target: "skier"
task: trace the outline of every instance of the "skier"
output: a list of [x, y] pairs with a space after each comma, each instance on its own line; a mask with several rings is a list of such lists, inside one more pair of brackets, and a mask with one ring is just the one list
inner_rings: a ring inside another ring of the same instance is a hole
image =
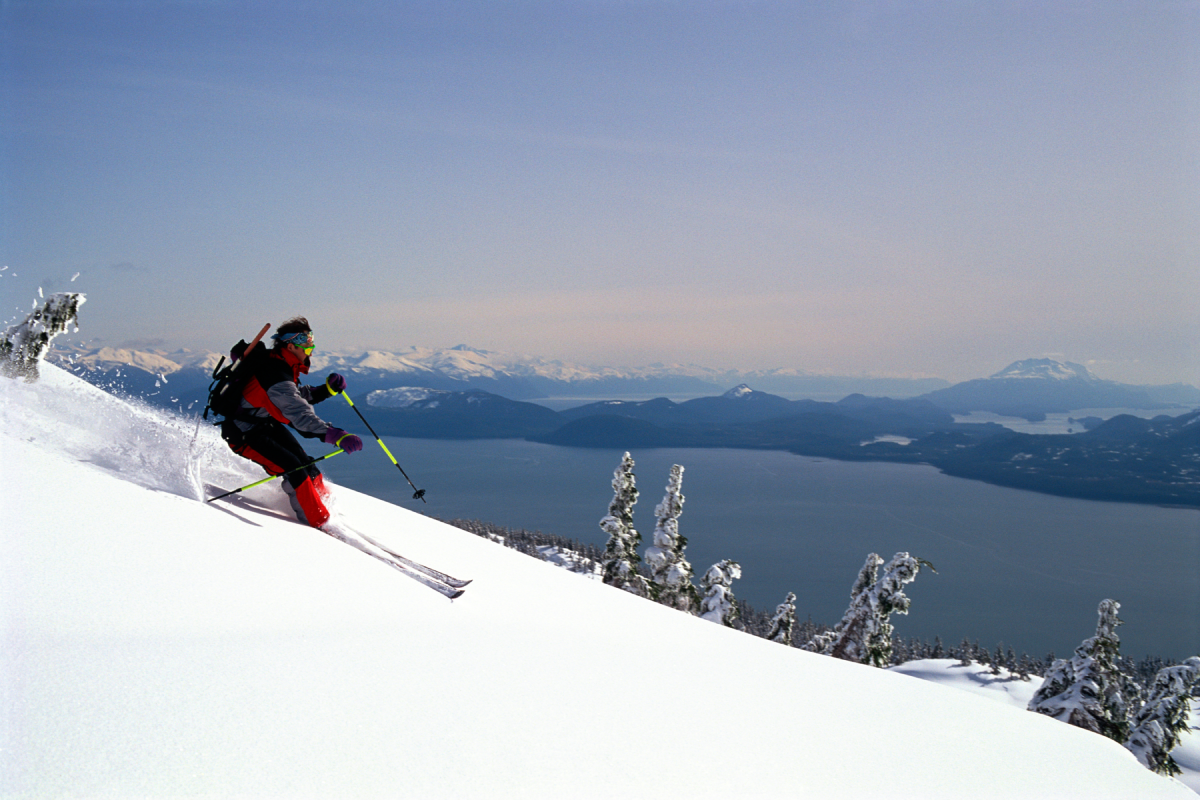
[[[285, 474], [282, 484], [298, 520], [318, 529], [329, 520], [330, 514], [324, 502], [327, 494], [320, 471], [313, 465], [291, 472], [312, 460], [286, 426], [290, 426], [303, 437], [320, 439], [351, 454], [363, 448], [362, 439], [319, 419], [312, 406], [341, 392], [347, 386], [344, 377], [336, 373], [329, 375], [324, 386], [299, 386], [300, 375], [308, 373], [314, 341], [310, 325], [305, 317], [297, 317], [280, 324], [272, 336], [275, 345], [263, 355], [247, 361], [243, 366], [253, 368], [242, 392], [238, 411], [222, 422], [222, 436], [235, 453], [260, 465], [271, 475]], [[235, 348], [231, 355], [235, 362], [246, 355], [245, 349]]]

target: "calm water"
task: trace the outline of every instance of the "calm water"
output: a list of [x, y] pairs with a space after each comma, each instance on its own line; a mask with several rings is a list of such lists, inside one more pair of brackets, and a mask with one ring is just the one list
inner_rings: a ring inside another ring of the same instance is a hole
[[[923, 571], [907, 591], [913, 602], [910, 615], [893, 617], [898, 634], [957, 644], [965, 635], [993, 649], [998, 642], [1036, 655], [1067, 654], [1095, 630], [1097, 603], [1108, 596], [1121, 603], [1123, 653], [1137, 657], [1150, 654], [1179, 659], [1200, 653], [1200, 511], [1057, 498], [944, 476], [931, 467], [830, 461], [776, 452], [736, 450], [666, 449], [633, 452], [641, 498], [634, 511], [637, 528], [648, 543], [671, 464], [683, 464], [685, 504], [680, 524], [697, 577], [712, 563], [727, 557], [742, 563], [744, 577], [733, 585], [736, 594], [760, 608], [771, 608], [795, 591], [799, 616], [834, 624], [845, 610], [851, 585], [869, 551], [887, 558], [902, 550], [933, 562], [939, 574]], [[605, 538], [597, 525], [612, 498], [611, 479], [621, 451], [563, 448], [515, 440], [454, 442], [387, 438], [388, 446], [417, 485], [427, 490], [427, 505], [412, 501], [410, 489], [377, 446], [369, 442], [363, 453], [323, 462], [334, 481], [438, 518], [479, 518], [502, 525], [550, 532], [603, 546]]]

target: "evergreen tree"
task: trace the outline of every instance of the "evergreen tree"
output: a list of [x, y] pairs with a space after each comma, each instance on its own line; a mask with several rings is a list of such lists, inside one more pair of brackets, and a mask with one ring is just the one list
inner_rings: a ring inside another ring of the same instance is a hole
[[889, 652], [889, 664], [901, 664], [914, 659], [913, 655], [915, 642], [911, 639], [907, 640], [897, 637], [892, 637], [891, 644], [891, 648]]
[[887, 565], [882, 578], [877, 578], [878, 567], [885, 562], [875, 553], [869, 554], [852, 588], [851, 603], [843, 618], [832, 631], [814, 638], [805, 648], [827, 655], [885, 668], [891, 661], [893, 627], [889, 620], [891, 613], [907, 614], [911, 600], [902, 592], [903, 586], [913, 581], [922, 566], [933, 566], [927, 562], [900, 551]]
[[66, 330], [71, 323], [77, 323], [78, 308], [85, 302], [85, 295], [78, 293], [58, 293], [50, 295], [41, 308], [36, 308], [20, 323], [8, 327], [0, 336], [0, 373], [10, 378], [22, 378], [27, 382], [35, 382], [39, 377], [38, 365], [48, 349], [53, 338]]
[[700, 608], [700, 615], [702, 619], [722, 624], [731, 628], [738, 615], [737, 605], [731, 587], [732, 581], [741, 577], [740, 565], [736, 562], [726, 559], [710, 567], [702, 579], [704, 595]]
[[959, 647], [959, 653], [960, 665], [964, 667], [969, 666], [972, 662], [973, 649], [970, 642], [965, 635]]
[[1200, 678], [1200, 657], [1192, 657], [1181, 665], [1163, 668], [1155, 676], [1148, 699], [1132, 720], [1132, 731], [1126, 744], [1144, 766], [1167, 777], [1181, 774], [1181, 769], [1169, 753], [1179, 744], [1182, 733], [1187, 730], [1190, 707], [1189, 697]]
[[789, 592], [783, 603], [777, 606], [775, 614], [771, 622], [771, 626], [767, 636], [769, 640], [782, 643], [790, 646], [792, 643], [793, 631], [795, 623], [795, 597], [794, 593]]
[[627, 451], [614, 473], [612, 484], [614, 495], [609, 508], [609, 514], [600, 520], [600, 528], [609, 535], [602, 563], [603, 582], [620, 588], [643, 597], [648, 597], [650, 593], [647, 581], [638, 571], [640, 560], [638, 554], [641, 538], [633, 525], [633, 507], [637, 501], [638, 494], [634, 472], [634, 461]]
[[797, 641], [806, 643], [805, 649], [808, 649], [806, 645], [825, 631], [829, 630], [828, 626], [822, 624], [818, 625], [812, 621], [811, 614], [806, 619], [806, 620], [793, 629], [793, 641]]
[[946, 653], [944, 645], [939, 636], [935, 636], [934, 644], [928, 658], [935, 659], [942, 659], [946, 657]]
[[1022, 654], [1018, 663], [1017, 674], [1019, 679], [1026, 682], [1030, 681], [1030, 673], [1036, 668], [1027, 652]]
[[1122, 623], [1118, 618], [1119, 603], [1107, 598], [1098, 607], [1098, 622], [1095, 636], [1083, 641], [1071, 659], [1058, 659], [1054, 661], [1042, 685], [1030, 702], [1028, 709], [1103, 735], [1123, 743], [1129, 738], [1130, 726], [1125, 696], [1128, 681], [1118, 670], [1119, 639], [1114, 629]]
[[700, 606], [700, 595], [693, 583], [693, 569], [684, 554], [687, 541], [678, 531], [678, 521], [683, 509], [684, 497], [681, 492], [683, 466], [675, 465], [671, 468], [665, 495], [655, 510], [657, 521], [653, 536], [653, 545], [645, 552], [645, 561], [651, 572], [650, 588], [654, 598], [662, 604], [694, 614]]
[[998, 644], [992, 658], [991, 669], [988, 671], [993, 675], [999, 675], [1004, 662], [1004, 652], [1001, 644]]

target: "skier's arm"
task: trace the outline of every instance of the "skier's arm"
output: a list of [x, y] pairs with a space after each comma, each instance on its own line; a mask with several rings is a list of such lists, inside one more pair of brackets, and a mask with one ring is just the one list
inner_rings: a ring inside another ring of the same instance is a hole
[[310, 386], [299, 386], [298, 389], [301, 397], [309, 403], [314, 405], [327, 399], [333, 395], [325, 385], [316, 387]]
[[345, 378], [337, 373], [331, 373], [323, 385], [314, 387], [310, 386], [300, 386], [300, 395], [311, 404], [319, 403], [339, 393], [345, 389], [346, 383]]
[[[298, 433], [307, 438], [322, 438], [331, 426], [316, 415], [310, 403], [302, 393], [301, 388], [290, 381], [281, 381], [268, 388], [267, 393], [271, 401], [280, 411]], [[311, 387], [303, 387], [307, 390]]]

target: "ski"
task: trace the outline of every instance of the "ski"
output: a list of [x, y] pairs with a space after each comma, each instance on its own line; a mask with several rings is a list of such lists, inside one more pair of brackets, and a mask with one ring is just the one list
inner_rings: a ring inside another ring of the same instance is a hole
[[464, 589], [444, 583], [433, 576], [410, 567], [401, 562], [372, 551], [366, 543], [359, 541], [354, 537], [334, 528], [322, 528], [321, 530], [337, 540], [348, 544], [396, 569], [405, 575], [453, 600], [459, 597], [464, 593]]
[[415, 561], [399, 554], [365, 534], [356, 532], [360, 536], [372, 545], [388, 554], [388, 555], [409, 568], [423, 572], [436, 580], [456, 588], [463, 588], [471, 583], [472, 579], [459, 579]]

